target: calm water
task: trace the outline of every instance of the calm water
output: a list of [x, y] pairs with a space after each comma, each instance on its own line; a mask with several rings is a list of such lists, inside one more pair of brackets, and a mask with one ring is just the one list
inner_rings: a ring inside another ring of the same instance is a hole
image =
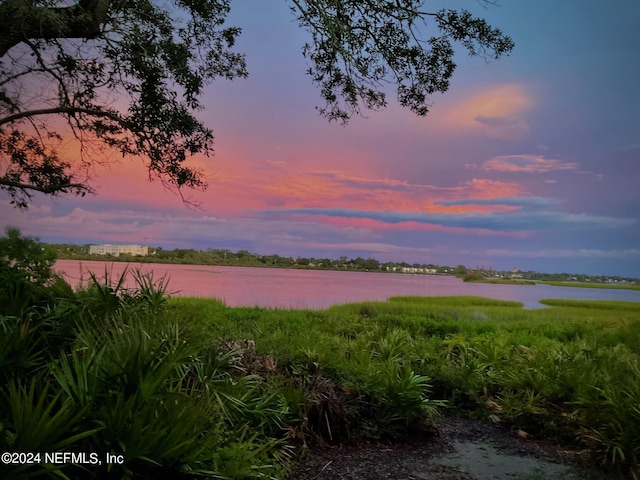
[[[466, 283], [457, 278], [448, 276], [358, 272], [279, 269], [240, 267], [151, 264], [134, 264], [129, 268], [139, 268], [144, 272], [152, 272], [156, 279], [166, 274], [169, 278], [169, 290], [180, 296], [216, 297], [223, 300], [228, 306], [253, 306], [287, 308], [322, 308], [337, 304], [370, 300], [385, 300], [391, 296], [405, 296], [410, 295], [433, 296], [470, 295], [522, 302], [526, 308], [539, 308], [539, 299], [548, 298], [594, 299], [640, 301], [640, 291], [626, 290], [557, 287], [546, 285], [525, 286]], [[88, 271], [93, 271], [100, 279], [107, 268], [111, 277], [117, 278], [125, 267], [124, 263], [114, 262], [59, 260], [54, 267], [73, 285], [89, 278]]]

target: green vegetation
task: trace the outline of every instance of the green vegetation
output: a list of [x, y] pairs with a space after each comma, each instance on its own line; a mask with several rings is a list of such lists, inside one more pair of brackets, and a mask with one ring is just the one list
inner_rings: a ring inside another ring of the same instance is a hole
[[591, 277], [581, 276], [585, 279], [590, 278], [594, 278], [593, 283], [591, 280], [578, 282], [574, 281], [560, 281], [538, 280], [547, 274], [535, 274], [535, 272], [527, 272], [527, 276], [528, 280], [521, 278], [517, 278], [498, 276], [495, 274], [484, 271], [471, 271], [456, 275], [465, 282], [469, 282], [495, 284], [528, 285], [544, 284], [554, 286], [586, 288], [619, 289], [640, 290], [640, 286], [637, 281], [631, 284], [631, 279], [627, 279], [618, 283], [602, 283], [607, 281], [597, 277]]
[[571, 287], [582, 288], [590, 288], [613, 289], [617, 289], [640, 290], [640, 284], [627, 282], [621, 284], [619, 283], [602, 283], [580, 282], [547, 281], [539, 282], [540, 283], [555, 286]]
[[[447, 408], [491, 421], [504, 423], [540, 437], [550, 438], [568, 445], [587, 447], [605, 468], [619, 468], [638, 473], [640, 423], [640, 304], [631, 302], [545, 300], [551, 308], [524, 311], [518, 303], [471, 297], [435, 298], [401, 297], [382, 302], [369, 302], [332, 307], [323, 311], [287, 311], [252, 308], [225, 308], [206, 299], [174, 298], [169, 307], [201, 325], [211, 324], [216, 336], [229, 340], [243, 338], [255, 343], [258, 355], [269, 355], [283, 371], [295, 372], [294, 377], [311, 383], [326, 379], [339, 386], [342, 408], [325, 406], [329, 422], [335, 421], [336, 430], [345, 412], [358, 412], [358, 433], [377, 434], [398, 431], [384, 420], [398, 414], [384, 416], [385, 409], [358, 408], [362, 399], [369, 399], [372, 392], [394, 406], [402, 396], [384, 392], [407, 388], [410, 383], [402, 374], [431, 379], [427, 397], [447, 401]], [[381, 419], [376, 428], [368, 428], [375, 417]]]
[[476, 272], [459, 277], [464, 281], [469, 282], [495, 284], [518, 285], [532, 285], [541, 284], [553, 286], [568, 287], [584, 288], [615, 289], [640, 290], [640, 284], [627, 282], [621, 283], [578, 282], [564, 281], [539, 281], [508, 278], [486, 277]]
[[89, 245], [59, 244], [50, 244], [46, 247], [55, 252], [58, 258], [76, 260], [100, 260], [136, 263], [160, 263], [198, 265], [213, 265], [278, 268], [294, 268], [402, 273], [407, 274], [453, 275], [467, 282], [520, 285], [534, 285], [538, 283], [561, 286], [572, 286], [590, 288], [609, 288], [640, 289], [640, 279], [615, 276], [592, 276], [565, 273], [551, 274], [530, 271], [517, 273], [480, 268], [471, 271], [463, 265], [454, 266], [400, 262], [381, 262], [373, 258], [350, 258], [343, 256], [336, 259], [326, 258], [280, 256], [276, 254], [262, 255], [244, 250], [232, 251], [228, 249], [180, 249], [166, 250], [160, 247], [150, 247], [149, 256], [135, 256], [122, 253], [118, 256], [89, 254]]
[[432, 273], [445, 274], [454, 271], [452, 267], [427, 264], [409, 264], [405, 262], [390, 262], [382, 263], [373, 258], [349, 258], [345, 256], [336, 259], [324, 258], [287, 257], [275, 254], [267, 255], [252, 253], [246, 250], [212, 249], [201, 250], [191, 249], [175, 249], [169, 250], [158, 247], [150, 247], [150, 254], [146, 256], [137, 256], [122, 254], [118, 256], [106, 255], [89, 255], [89, 245], [57, 244], [49, 244], [49, 248], [55, 251], [60, 259], [85, 260], [102, 260], [137, 263], [158, 263], [200, 265], [217, 265], [255, 267], [320, 269], [371, 271], [381, 271], [413, 273]]
[[506, 278], [486, 277], [482, 274], [478, 272], [474, 272], [472, 273], [468, 273], [460, 277], [464, 282], [496, 284], [519, 285], [534, 285], [537, 283], [532, 281], [526, 280]]
[[[132, 272], [138, 286], [134, 290], [123, 289], [124, 277], [110, 278], [107, 271], [101, 279], [94, 275], [76, 292], [48, 269], [48, 258], [40, 255], [40, 248], [29, 249], [35, 254], [26, 268], [9, 247], [19, 242], [30, 247], [40, 246], [35, 239], [22, 239], [14, 229], [0, 243], [0, 273], [5, 281], [0, 284], [0, 295], [13, 301], [0, 303], [0, 392], [0, 452], [13, 452], [96, 452], [102, 462], [53, 464], [42, 461], [31, 464], [0, 464], [0, 478], [159, 478], [283, 478], [291, 453], [282, 428], [289, 415], [283, 396], [264, 389], [262, 378], [242, 371], [235, 350], [214, 348], [217, 340], [207, 330], [180, 320], [168, 309], [165, 279], [154, 280], [152, 276]], [[122, 455], [125, 463], [106, 464], [105, 454]], [[42, 274], [27, 288], [36, 271]]]
[[[544, 300], [548, 308], [524, 311], [519, 303], [472, 297], [395, 297], [385, 301], [341, 305], [318, 311], [229, 308], [216, 299], [166, 298], [167, 280], [132, 272], [138, 286], [131, 290], [123, 288], [125, 278], [92, 275], [77, 292], [50, 271], [51, 256], [35, 239], [24, 239], [13, 229], [0, 242], [0, 295], [9, 300], [0, 303], [0, 392], [0, 450], [42, 452], [61, 451], [124, 455], [124, 464], [3, 465], [0, 476], [30, 478], [39, 475], [67, 478], [286, 478], [288, 466], [297, 448], [317, 442], [338, 442], [361, 437], [398, 438], [413, 430], [433, 429], [439, 415], [452, 411], [514, 427], [533, 435], [588, 449], [604, 468], [638, 476], [640, 468], [640, 302]], [[19, 244], [30, 254], [21, 260], [12, 247]]]

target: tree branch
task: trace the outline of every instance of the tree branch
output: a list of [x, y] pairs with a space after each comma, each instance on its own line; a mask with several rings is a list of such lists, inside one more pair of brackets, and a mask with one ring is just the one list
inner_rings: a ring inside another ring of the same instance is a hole
[[101, 34], [101, 25], [105, 22], [111, 0], [82, 0], [75, 6], [54, 8], [48, 7], [37, 7], [24, 0], [8, 0], [0, 5], [0, 59], [13, 47], [26, 39], [85, 38], [94, 38]]
[[83, 113], [91, 116], [108, 118], [123, 125], [124, 120], [115, 113], [103, 110], [98, 110], [78, 107], [66, 106], [60, 106], [54, 108], [31, 110], [17, 113], [0, 119], [0, 126], [25, 118], [29, 118], [40, 115], [61, 114]]
[[79, 183], [75, 183], [55, 184], [47, 186], [40, 186], [13, 181], [5, 178], [0, 178], [0, 185], [11, 188], [22, 190], [32, 190], [47, 194], [54, 194], [60, 192], [64, 193], [68, 190], [74, 189], [79, 192], [92, 192], [93, 190], [86, 185]]

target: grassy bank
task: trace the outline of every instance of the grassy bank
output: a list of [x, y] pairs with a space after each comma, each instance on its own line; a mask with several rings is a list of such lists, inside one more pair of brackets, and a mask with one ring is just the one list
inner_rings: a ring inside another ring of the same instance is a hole
[[541, 284], [554, 286], [584, 288], [615, 289], [640, 290], [640, 285], [629, 283], [621, 284], [590, 282], [553, 281], [530, 280], [507, 278], [486, 277], [478, 273], [473, 273], [462, 276], [458, 276], [465, 282], [474, 283], [500, 284], [509, 285], [534, 285]]
[[536, 285], [537, 282], [531, 280], [527, 280], [504, 278], [499, 278], [476, 276], [466, 276], [462, 277], [463, 281], [470, 283], [483, 283], [490, 284], [513, 285]]
[[563, 282], [543, 281], [538, 283], [554, 286], [585, 288], [613, 289], [640, 290], [640, 285], [628, 283], [623, 285], [617, 284], [608, 283], [576, 282]]

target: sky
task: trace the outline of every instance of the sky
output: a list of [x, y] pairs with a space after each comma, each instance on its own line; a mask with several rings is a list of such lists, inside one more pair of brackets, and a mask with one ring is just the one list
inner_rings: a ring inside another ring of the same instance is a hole
[[[141, 159], [125, 159], [95, 171], [95, 197], [36, 197], [28, 212], [12, 209], [6, 194], [0, 192], [0, 227], [11, 225], [46, 242], [142, 244], [167, 248], [222, 248], [297, 257], [373, 257], [377, 260], [528, 271], [640, 277], [640, 28], [640, 1], [627, 0], [605, 3], [600, 0], [505, 0], [486, 8], [475, 0], [447, 1], [446, 6], [467, 8], [511, 36], [517, 45], [508, 57], [489, 63], [458, 48], [457, 67], [448, 92], [432, 96], [429, 116], [421, 118], [397, 105], [392, 93], [388, 108], [352, 119], [347, 126], [327, 122], [314, 108], [323, 105], [318, 90], [305, 73], [307, 65], [300, 52], [308, 34], [299, 28], [285, 1], [245, 0], [233, 3], [229, 23], [243, 28], [237, 49], [246, 53], [250, 78], [216, 81], [207, 88], [199, 118], [215, 132], [215, 156], [192, 161], [206, 172], [210, 184], [206, 192], [185, 191], [201, 208], [187, 208], [178, 195], [150, 182]], [[425, 2], [425, 7], [436, 9], [446, 2]]]

